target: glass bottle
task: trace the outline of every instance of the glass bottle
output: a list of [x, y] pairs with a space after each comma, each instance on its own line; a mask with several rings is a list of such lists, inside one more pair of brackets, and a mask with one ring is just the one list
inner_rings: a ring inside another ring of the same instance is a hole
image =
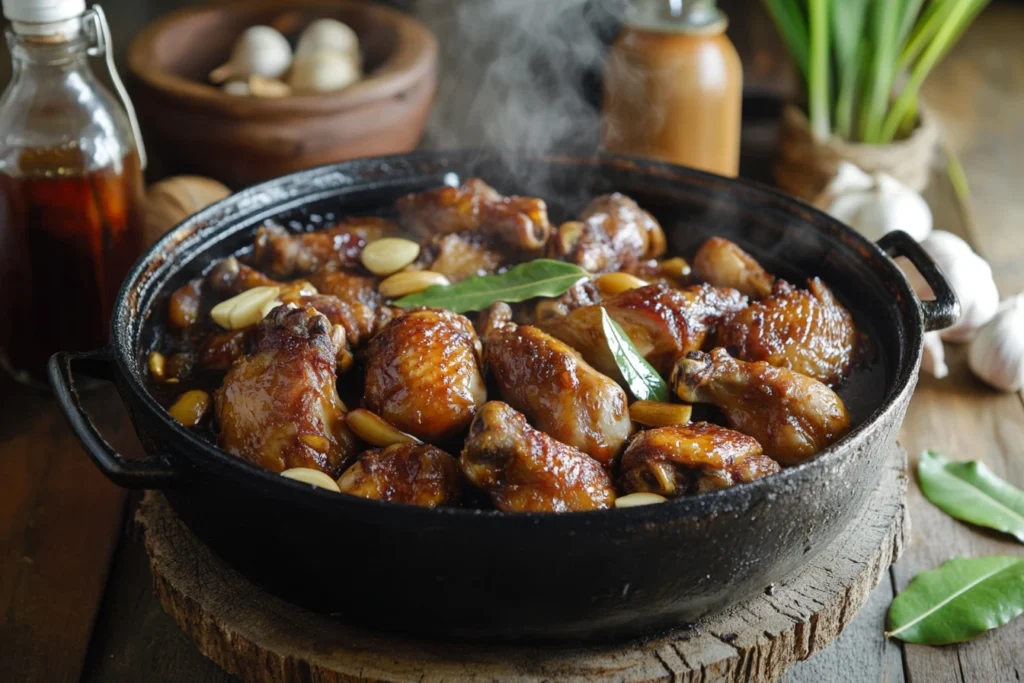
[[106, 344], [113, 303], [122, 279], [141, 252], [142, 171], [144, 155], [131, 106], [115, 70], [111, 74], [120, 102], [97, 80], [87, 57], [106, 54], [108, 67], [113, 69], [106, 20], [98, 6], [86, 11], [83, 0], [3, 0], [4, 15], [11, 21], [5, 32], [13, 63], [13, 78], [0, 100], [0, 360], [13, 377], [25, 383], [44, 386], [47, 359], [57, 350], [85, 350]]
[[602, 144], [606, 150], [618, 153], [651, 157], [728, 176], [737, 176], [739, 164], [743, 75], [739, 56], [725, 33], [727, 19], [712, 0], [632, 0], [624, 27], [612, 46], [606, 61], [602, 108]]

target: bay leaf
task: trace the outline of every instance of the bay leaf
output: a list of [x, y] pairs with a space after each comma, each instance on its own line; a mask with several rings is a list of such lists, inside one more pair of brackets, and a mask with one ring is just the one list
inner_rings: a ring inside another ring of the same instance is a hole
[[669, 400], [669, 393], [667, 384], [657, 371], [653, 368], [636, 348], [632, 341], [617, 322], [609, 316], [603, 306], [601, 310], [603, 331], [609, 348], [630, 390], [637, 399], [664, 402]]
[[918, 479], [923, 492], [930, 501], [948, 514], [958, 519], [1013, 535], [1024, 543], [1024, 492], [998, 477], [982, 463], [976, 461], [964, 462], [954, 462], [933, 451], [924, 451], [921, 456], [918, 468]]
[[905, 590], [896, 596], [889, 609], [887, 636], [914, 643], [940, 645], [965, 641], [1010, 622], [1024, 611], [1024, 557], [990, 556], [978, 558], [953, 558], [936, 569], [923, 572], [915, 576]]
[[397, 307], [408, 308], [423, 306], [441, 308], [458, 313], [483, 310], [498, 301], [512, 303], [538, 297], [556, 297], [590, 275], [585, 270], [574, 264], [548, 259], [537, 259], [516, 266], [501, 274], [471, 277], [455, 284], [443, 286], [435, 285], [421, 292], [403, 297], [393, 302]]

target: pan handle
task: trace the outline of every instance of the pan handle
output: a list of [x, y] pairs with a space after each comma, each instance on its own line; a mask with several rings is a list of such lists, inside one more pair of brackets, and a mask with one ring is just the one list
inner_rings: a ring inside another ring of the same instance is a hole
[[177, 478], [177, 473], [169, 463], [157, 456], [129, 460], [121, 456], [101, 435], [85, 411], [74, 382], [73, 372], [77, 371], [91, 378], [113, 382], [112, 360], [108, 348], [84, 352], [58, 352], [51, 357], [48, 366], [49, 381], [59, 406], [70, 426], [89, 456], [106, 477], [119, 486], [127, 488], [164, 488]]
[[926, 331], [942, 330], [956, 323], [961, 314], [960, 304], [956, 294], [939, 267], [918, 242], [905, 232], [897, 230], [883, 235], [876, 243], [890, 257], [902, 256], [907, 258], [916, 268], [935, 294], [935, 299], [920, 302]]

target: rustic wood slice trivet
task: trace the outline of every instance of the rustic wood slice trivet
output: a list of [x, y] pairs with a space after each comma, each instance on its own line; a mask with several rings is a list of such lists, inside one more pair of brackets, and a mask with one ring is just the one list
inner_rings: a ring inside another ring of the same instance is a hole
[[143, 529], [156, 589], [164, 608], [195, 641], [202, 653], [226, 670], [251, 683], [380, 681], [390, 683], [410, 681], [487, 682], [592, 681], [775, 681], [792, 665], [824, 648], [846, 627], [891, 564], [899, 557], [910, 531], [906, 510], [906, 453], [897, 445], [887, 463], [882, 479], [859, 518], [825, 551], [791, 580], [726, 612], [705, 619], [698, 625], [646, 640], [618, 645], [569, 649], [446, 644], [418, 641], [364, 630], [306, 611], [264, 592], [223, 563], [178, 520], [162, 494], [147, 492], [136, 517]]

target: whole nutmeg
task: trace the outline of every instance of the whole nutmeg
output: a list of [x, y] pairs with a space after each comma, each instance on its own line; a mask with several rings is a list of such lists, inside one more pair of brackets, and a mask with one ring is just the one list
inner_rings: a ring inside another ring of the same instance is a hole
[[145, 199], [143, 217], [143, 231], [145, 243], [147, 247], [153, 244], [172, 228], [190, 216], [231, 194], [231, 190], [216, 180], [198, 176], [175, 176], [156, 183], [148, 188]]

